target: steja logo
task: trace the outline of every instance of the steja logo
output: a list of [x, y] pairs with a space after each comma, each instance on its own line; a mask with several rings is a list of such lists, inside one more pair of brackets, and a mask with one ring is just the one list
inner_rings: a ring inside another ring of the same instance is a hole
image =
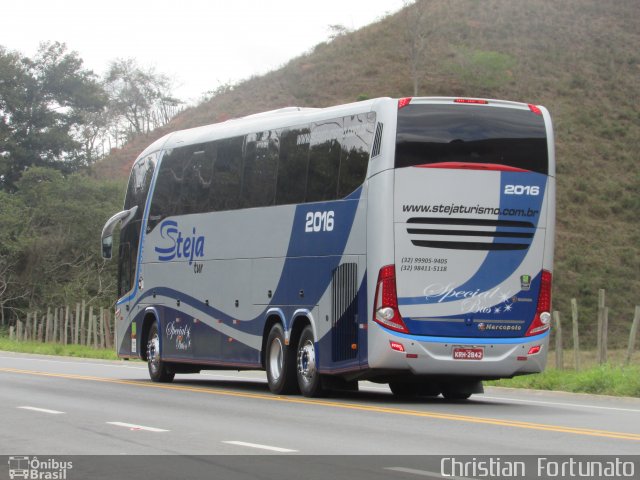
[[191, 266], [194, 259], [201, 258], [204, 256], [205, 237], [197, 235], [195, 226], [192, 230], [191, 234], [184, 234], [180, 230], [176, 221], [166, 220], [160, 225], [160, 236], [168, 246], [164, 247], [155, 247], [155, 251], [158, 255], [158, 261], [170, 261], [174, 259], [188, 259]]
[[524, 291], [529, 291], [531, 286], [531, 276], [529, 275], [523, 275], [520, 277], [521, 285], [521, 290]]

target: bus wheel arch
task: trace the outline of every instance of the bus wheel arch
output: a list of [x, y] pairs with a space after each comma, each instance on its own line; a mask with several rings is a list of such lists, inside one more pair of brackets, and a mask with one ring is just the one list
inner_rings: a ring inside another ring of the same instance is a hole
[[267, 366], [266, 361], [266, 355], [268, 338], [272, 329], [275, 325], [279, 323], [284, 331], [284, 323], [283, 319], [279, 314], [275, 313], [270, 313], [267, 318], [263, 329], [262, 340], [262, 346], [261, 350], [260, 359], [262, 367], [266, 370]]
[[161, 325], [157, 313], [153, 310], [148, 310], [145, 314], [142, 325], [139, 350], [140, 350], [140, 358], [146, 361], [148, 366], [149, 376], [153, 382], [167, 383], [173, 381], [175, 373], [169, 369], [169, 364], [161, 359]]
[[158, 330], [160, 324], [157, 316], [154, 311], [149, 310], [145, 314], [142, 325], [140, 338], [139, 349], [139, 356], [142, 360], [147, 361], [147, 346], [149, 339], [149, 333], [153, 324], [156, 323], [158, 324]]

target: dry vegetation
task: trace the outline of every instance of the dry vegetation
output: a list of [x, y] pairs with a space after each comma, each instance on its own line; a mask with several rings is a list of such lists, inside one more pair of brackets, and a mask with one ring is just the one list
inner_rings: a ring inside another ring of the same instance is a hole
[[[422, 60], [419, 95], [458, 95], [510, 99], [546, 105], [555, 121], [558, 168], [558, 223], [555, 280], [555, 305], [569, 319], [569, 298], [579, 298], [585, 344], [593, 337], [597, 288], [607, 288], [612, 344], [622, 346], [627, 337], [634, 304], [640, 303], [640, 112], [636, 106], [640, 91], [640, 6], [636, 0], [441, 0], [422, 2], [360, 30], [316, 46], [311, 52], [264, 76], [248, 80], [177, 117], [167, 128], [172, 130], [201, 125], [287, 105], [324, 106], [381, 96], [409, 96], [414, 88], [406, 53], [407, 15], [416, 15], [412, 9], [424, 8], [423, 25], [426, 46]], [[96, 169], [100, 176], [126, 175], [135, 155], [165, 130], [147, 138], [139, 138], [125, 149], [115, 153]]]

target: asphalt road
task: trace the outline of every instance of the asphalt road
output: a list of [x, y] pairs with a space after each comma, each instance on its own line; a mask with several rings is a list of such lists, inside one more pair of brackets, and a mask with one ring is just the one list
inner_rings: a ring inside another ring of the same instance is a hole
[[640, 400], [636, 399], [493, 388], [464, 402], [449, 402], [441, 398], [407, 402], [394, 398], [386, 386], [361, 382], [361, 391], [323, 399], [308, 399], [297, 396], [276, 396], [269, 393], [263, 372], [207, 372], [196, 375], [178, 375], [172, 384], [153, 384], [148, 379], [146, 365], [138, 362], [81, 360], [0, 352], [0, 455], [26, 455], [43, 452], [50, 455], [295, 455], [637, 455], [640, 451]]

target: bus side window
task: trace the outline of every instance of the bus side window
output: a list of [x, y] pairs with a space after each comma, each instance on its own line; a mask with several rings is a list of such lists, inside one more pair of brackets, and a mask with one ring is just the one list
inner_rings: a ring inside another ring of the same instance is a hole
[[218, 141], [217, 157], [213, 166], [213, 174], [212, 191], [213, 201], [211, 206], [213, 211], [231, 210], [241, 208], [242, 168], [242, 158], [244, 137], [235, 137]]
[[341, 140], [341, 155], [340, 170], [338, 190], [338, 198], [343, 198], [347, 196], [363, 184], [365, 179], [375, 123], [375, 115], [361, 114], [344, 118], [344, 133]]
[[342, 135], [343, 124], [342, 117], [325, 122], [317, 123], [312, 126], [309, 156], [308, 183], [306, 197], [307, 202], [335, 200], [338, 194], [337, 190], [341, 147], [338, 140]]
[[150, 231], [165, 218], [177, 214], [177, 210], [183, 177], [183, 173], [181, 164], [184, 153], [184, 149], [175, 149], [166, 152], [162, 160], [157, 177], [152, 200], [147, 227], [147, 231]]
[[308, 156], [309, 151], [310, 131], [309, 127], [301, 127], [282, 131], [280, 138], [280, 146], [276, 193], [276, 205], [303, 203], [305, 199], [307, 180]]
[[242, 200], [243, 208], [269, 206], [274, 204], [275, 196], [275, 187], [278, 164], [279, 142], [279, 132], [274, 130], [246, 136], [244, 152], [244, 168]]
[[210, 155], [210, 144], [200, 144], [189, 148], [189, 159], [184, 162], [184, 174], [185, 180], [181, 189], [181, 200], [178, 214], [192, 214], [206, 212], [210, 210], [209, 199], [212, 185], [213, 167], [213, 160]]

